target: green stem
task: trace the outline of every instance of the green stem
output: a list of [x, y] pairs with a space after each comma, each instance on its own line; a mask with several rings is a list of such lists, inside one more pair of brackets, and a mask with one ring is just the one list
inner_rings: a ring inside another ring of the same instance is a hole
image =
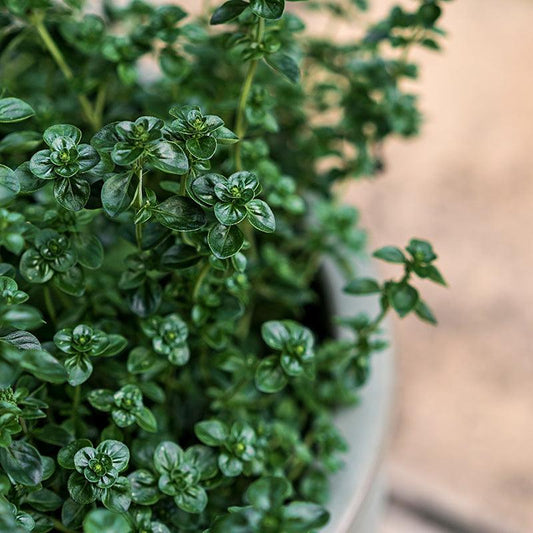
[[193, 302], [197, 301], [200, 291], [200, 289], [202, 285], [204, 280], [210, 269], [210, 264], [207, 260], [196, 280], [194, 287], [192, 296]]
[[[139, 166], [137, 173], [138, 179], [138, 183], [136, 193], [136, 205], [139, 210], [143, 207], [143, 171], [142, 166]], [[135, 226], [136, 239], [139, 249], [143, 249], [142, 248], [143, 223], [136, 223]]]
[[63, 525], [60, 521], [56, 519], [52, 519], [54, 527], [57, 531], [59, 531], [63, 533], [78, 533], [74, 530], [70, 529]]
[[81, 401], [81, 384], [75, 387], [74, 391], [71, 420], [76, 437], [78, 433], [77, 429], [78, 421], [78, 413]]
[[[242, 160], [241, 151], [243, 138], [246, 132], [245, 114], [245, 110], [247, 102], [259, 61], [258, 59], [255, 59], [250, 62], [246, 76], [242, 86], [237, 110], [235, 126], [235, 134], [239, 137], [239, 141], [235, 145], [235, 166], [237, 171], [242, 170]], [[255, 42], [261, 44], [264, 34], [264, 30], [265, 26], [264, 19], [259, 18]]]
[[100, 86], [97, 94], [94, 108], [94, 112], [93, 116], [94, 120], [94, 125], [96, 129], [100, 129], [102, 125], [102, 121], [104, 109], [106, 101], [107, 91], [107, 84], [105, 83]]
[[46, 284], [43, 289], [44, 299], [46, 308], [49, 315], [54, 325], [57, 323], [57, 317], [56, 312], [51, 295], [50, 289]]
[[[35, 14], [32, 18], [32, 21], [40, 37], [66, 79], [71, 82], [75, 76], [69, 66], [66, 62], [64, 57], [43, 22], [42, 15]], [[82, 108], [86, 118], [94, 130], [98, 130], [98, 124], [93, 110], [91, 104], [86, 96], [79, 94], [78, 99]]]

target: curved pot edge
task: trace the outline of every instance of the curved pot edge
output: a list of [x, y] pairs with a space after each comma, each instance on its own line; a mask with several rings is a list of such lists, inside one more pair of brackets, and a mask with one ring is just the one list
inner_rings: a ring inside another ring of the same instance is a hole
[[[331, 489], [331, 500], [327, 506], [331, 514], [330, 522], [321, 533], [371, 533], [377, 530], [385, 495], [383, 476], [381, 470], [382, 462], [389, 433], [394, 391], [394, 356], [393, 349], [390, 345], [387, 349], [372, 356], [370, 377], [366, 385], [360, 389], [360, 402], [356, 407], [340, 410], [335, 417], [335, 424], [348, 443], [349, 449], [343, 458], [345, 463], [344, 468], [330, 477]], [[373, 314], [379, 312], [379, 304], [376, 297], [356, 297], [345, 294], [342, 290], [346, 283], [343, 276], [333, 261], [326, 260], [324, 264], [325, 288], [333, 315], [352, 316], [363, 310]], [[363, 261], [357, 257], [358, 275], [365, 276], [375, 276], [375, 269], [369, 260]], [[386, 321], [383, 328], [386, 339], [391, 339], [391, 325]], [[342, 338], [343, 332], [338, 329], [337, 334]]]

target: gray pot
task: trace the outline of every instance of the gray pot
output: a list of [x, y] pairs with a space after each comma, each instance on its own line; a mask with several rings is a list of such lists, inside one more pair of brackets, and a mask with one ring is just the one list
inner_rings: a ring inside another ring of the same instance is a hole
[[[356, 407], [340, 411], [335, 418], [336, 425], [348, 443], [350, 449], [344, 457], [345, 463], [344, 468], [331, 477], [331, 499], [328, 508], [331, 513], [331, 520], [322, 533], [376, 533], [382, 515], [385, 499], [385, 488], [382, 464], [390, 425], [394, 385], [394, 362], [392, 348], [383, 351], [373, 355], [371, 362], [371, 374], [367, 384], [360, 390], [360, 402]], [[353, 316], [362, 311], [373, 313], [379, 312], [377, 297], [354, 297], [341, 292], [347, 281], [332, 262], [324, 264], [326, 292], [333, 314], [339, 316]], [[360, 265], [358, 275], [371, 277], [376, 274], [370, 263]], [[384, 327], [386, 336], [390, 339], [390, 325], [386, 323]], [[338, 330], [338, 335], [342, 337], [344, 332]]]

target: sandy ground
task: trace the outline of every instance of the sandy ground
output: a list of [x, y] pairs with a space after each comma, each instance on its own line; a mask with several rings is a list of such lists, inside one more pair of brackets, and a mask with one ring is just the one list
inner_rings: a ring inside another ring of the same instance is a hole
[[491, 514], [525, 532], [533, 531], [533, 278], [530, 273], [533, 257], [533, 179], [533, 99], [530, 92], [533, 75], [533, 2], [526, 0], [459, 0], [449, 4], [442, 24], [450, 31], [444, 54], [421, 53], [422, 79], [417, 88], [427, 119], [421, 138], [410, 142], [393, 142], [387, 147], [388, 169], [385, 175], [371, 183], [356, 183], [351, 189], [351, 198], [362, 210], [363, 224], [369, 228], [373, 246], [405, 243], [413, 236], [431, 238], [440, 256], [439, 264], [450, 283], [448, 290], [422, 283], [420, 287], [441, 321], [438, 328], [427, 327], [412, 317], [396, 324], [399, 374], [396, 426], [389, 458], [392, 481], [411, 479], [463, 508]]

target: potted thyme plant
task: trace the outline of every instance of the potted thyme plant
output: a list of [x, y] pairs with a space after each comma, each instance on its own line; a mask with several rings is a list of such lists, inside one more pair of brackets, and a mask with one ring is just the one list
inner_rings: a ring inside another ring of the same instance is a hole
[[[211, 6], [194, 19], [177, 5], [155, 6], [140, 0], [126, 4], [105, 0], [97, 14], [88, 11], [83, 0], [0, 0], [0, 532], [239, 532], [282, 533], [319, 531], [328, 521], [328, 475], [341, 467], [346, 444], [332, 421], [337, 407], [354, 404], [372, 366], [372, 354], [386, 346], [379, 329], [389, 310], [435, 323], [435, 317], [412, 283], [418, 277], [444, 285], [431, 244], [415, 238], [403, 249], [387, 245], [373, 254], [399, 266], [399, 277], [384, 282], [357, 275], [354, 253], [364, 252], [364, 233], [357, 226], [357, 211], [337, 201], [338, 183], [376, 173], [381, 169], [380, 146], [390, 135], [411, 136], [418, 132], [420, 117], [415, 96], [403, 90], [403, 80], [416, 77], [417, 69], [406, 53], [413, 45], [438, 49], [440, 0], [417, 0], [409, 10], [398, 7], [358, 38], [344, 45], [306, 35], [303, 19], [295, 14], [324, 8], [331, 17], [354, 18], [367, 7], [366, 0], [288, 3], [283, 0], [231, 0]], [[334, 335], [328, 292], [321, 267], [325, 258], [336, 263], [344, 274], [346, 294], [376, 296], [380, 310], [336, 319], [352, 336], [341, 339]]]

